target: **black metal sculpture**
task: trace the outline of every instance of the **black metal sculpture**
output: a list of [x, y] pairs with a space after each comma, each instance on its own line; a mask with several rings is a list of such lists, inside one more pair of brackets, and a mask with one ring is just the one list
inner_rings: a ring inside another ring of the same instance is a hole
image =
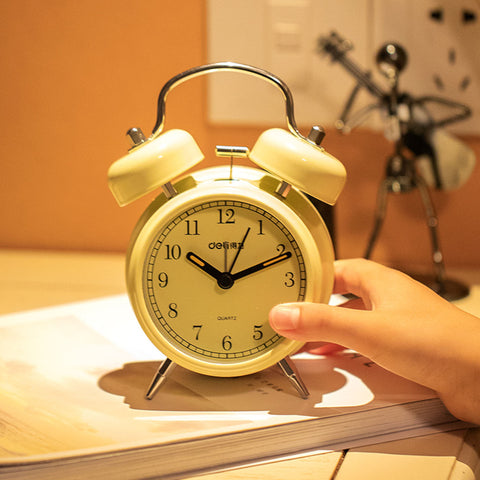
[[[444, 260], [438, 237], [438, 220], [428, 186], [438, 189], [449, 189], [446, 181], [442, 177], [438, 155], [432, 140], [436, 132], [444, 126], [469, 118], [471, 112], [468, 106], [436, 96], [423, 96], [416, 98], [408, 93], [399, 91], [399, 75], [406, 68], [408, 57], [405, 48], [395, 43], [387, 43], [380, 48], [376, 57], [376, 64], [380, 71], [388, 80], [389, 90], [385, 90], [373, 80], [370, 73], [364, 70], [348, 57], [347, 53], [352, 49], [352, 44], [334, 31], [327, 36], [318, 39], [318, 52], [328, 54], [334, 62], [339, 63], [358, 80], [346, 102], [336, 126], [342, 132], [347, 133], [367, 119], [373, 111], [378, 110], [385, 114], [385, 136], [393, 142], [393, 154], [387, 158], [384, 178], [381, 183], [378, 192], [374, 224], [364, 256], [370, 258], [385, 218], [388, 193], [397, 193], [408, 192], [417, 188], [421, 197], [430, 234], [434, 272], [433, 277], [416, 275], [418, 279], [449, 300], [461, 298], [468, 294], [468, 287], [458, 282], [446, 278]], [[352, 108], [359, 92], [363, 87], [377, 100], [352, 114]], [[428, 184], [418, 167], [418, 158], [428, 158], [431, 175]], [[430, 110], [434, 106], [440, 106], [454, 112], [436, 119]]]

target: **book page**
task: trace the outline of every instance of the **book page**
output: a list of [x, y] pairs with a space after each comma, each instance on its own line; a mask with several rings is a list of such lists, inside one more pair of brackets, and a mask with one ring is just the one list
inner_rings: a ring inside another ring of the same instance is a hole
[[277, 366], [252, 375], [236, 378], [219, 378], [203, 376], [177, 366], [152, 400], [145, 400], [144, 395], [162, 357], [142, 332], [125, 296], [119, 296], [95, 301], [0, 317], [0, 366], [2, 387], [0, 391], [0, 457], [6, 458], [141, 443], [160, 443], [179, 439], [338, 415], [435, 397], [430, 390], [390, 374], [363, 357], [353, 352], [327, 358], [302, 354], [293, 359], [310, 392], [310, 398], [303, 400]]

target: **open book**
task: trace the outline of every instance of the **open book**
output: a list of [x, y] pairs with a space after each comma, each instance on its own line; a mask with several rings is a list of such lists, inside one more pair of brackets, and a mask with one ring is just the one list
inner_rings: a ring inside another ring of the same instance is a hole
[[109, 478], [124, 479], [159, 476], [163, 478], [209, 471], [300, 452], [347, 448], [438, 431], [460, 428], [464, 425], [450, 415], [432, 391], [393, 375], [354, 352], [328, 358], [300, 355], [293, 359], [311, 394], [308, 400], [301, 399], [278, 367], [240, 378], [216, 378], [203, 376], [177, 367], [152, 400], [143, 397], [162, 356], [141, 331], [125, 295], [102, 299], [0, 317], [0, 478]]

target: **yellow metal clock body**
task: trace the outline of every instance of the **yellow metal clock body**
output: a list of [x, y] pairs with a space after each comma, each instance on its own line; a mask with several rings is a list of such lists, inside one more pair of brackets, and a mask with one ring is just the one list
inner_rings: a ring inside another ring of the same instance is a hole
[[301, 348], [301, 343], [283, 338], [271, 329], [268, 322], [268, 311], [278, 303], [301, 301], [328, 302], [333, 284], [333, 250], [328, 230], [316, 210], [304, 195], [292, 187], [287, 196], [275, 193], [281, 181], [260, 169], [236, 166], [232, 171], [226, 166], [200, 170], [175, 183], [178, 194], [169, 199], [162, 194], [153, 202], [140, 219], [134, 231], [128, 253], [126, 270], [128, 291], [133, 308], [142, 328], [153, 343], [173, 362], [198, 373], [216, 376], [239, 376], [259, 371], [272, 365]]

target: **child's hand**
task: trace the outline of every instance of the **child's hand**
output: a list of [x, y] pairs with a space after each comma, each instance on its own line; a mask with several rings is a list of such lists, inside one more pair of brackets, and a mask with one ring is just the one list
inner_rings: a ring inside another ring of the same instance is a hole
[[359, 297], [340, 307], [309, 303], [297, 303], [278, 305], [270, 312], [270, 325], [280, 334], [287, 337], [313, 343], [310, 349], [320, 353], [328, 353], [343, 346], [356, 350], [390, 371], [433, 389], [438, 392], [448, 409], [458, 418], [480, 424], [480, 320], [450, 304], [425, 286], [397, 271], [363, 259], [336, 261], [335, 266], [335, 280], [334, 293], [352, 293]]

